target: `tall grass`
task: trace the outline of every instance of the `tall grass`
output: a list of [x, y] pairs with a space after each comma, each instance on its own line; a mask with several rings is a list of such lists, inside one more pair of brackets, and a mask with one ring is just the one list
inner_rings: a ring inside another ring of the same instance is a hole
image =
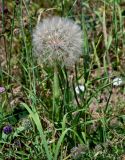
[[[14, 2], [2, 0], [2, 33], [0, 37], [4, 39], [3, 48], [5, 53], [5, 64], [0, 63], [0, 85], [6, 88], [6, 93], [0, 93], [0, 105], [1, 109], [0, 118], [1, 123], [0, 142], [0, 158], [3, 159], [41, 159], [50, 160], [91, 159], [118, 159], [124, 157], [125, 152], [124, 145], [125, 140], [124, 129], [125, 120], [124, 105], [124, 20], [123, 13], [124, 9], [121, 5], [122, 1], [109, 1], [105, 0], [98, 2], [85, 0], [84, 2], [76, 0], [50, 1], [36, 1], [30, 2], [22, 0], [17, 4]], [[47, 67], [42, 64], [38, 64], [36, 60], [33, 56], [32, 45], [32, 32], [38, 20], [50, 16], [50, 14], [74, 19], [81, 27], [83, 34], [83, 53], [78, 64], [74, 66], [72, 70], [65, 67], [55, 67], [55, 71], [52, 67]], [[3, 132], [3, 127], [8, 124], [13, 125], [13, 133], [6, 135]], [[122, 86], [114, 86], [112, 81], [114, 77], [122, 77], [123, 81]], [[31, 125], [30, 129], [25, 129], [21, 122], [26, 118], [30, 120]], [[75, 88], [79, 84], [85, 87], [84, 92], [76, 93]], [[14, 144], [17, 139], [21, 142], [21, 147]], [[4, 10], [7, 5], [9, 12], [8, 16]], [[15, 29], [19, 29], [19, 33], [15, 36]], [[45, 11], [40, 13], [41, 8]], [[18, 69], [14, 73], [16, 66]], [[15, 46], [20, 48], [16, 50]]]

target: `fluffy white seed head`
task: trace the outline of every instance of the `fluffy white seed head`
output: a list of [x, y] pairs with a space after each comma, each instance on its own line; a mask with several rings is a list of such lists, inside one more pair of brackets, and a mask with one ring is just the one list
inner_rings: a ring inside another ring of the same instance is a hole
[[57, 17], [51, 17], [53, 18], [48, 18], [39, 23], [34, 30], [33, 35], [33, 50], [34, 56], [35, 56], [43, 63], [48, 63], [53, 65], [56, 62], [60, 63], [67, 66], [71, 66], [77, 62], [79, 58], [82, 53], [82, 42], [83, 44], [82, 36], [82, 32], [79, 26], [76, 24], [71, 20], [65, 18]]

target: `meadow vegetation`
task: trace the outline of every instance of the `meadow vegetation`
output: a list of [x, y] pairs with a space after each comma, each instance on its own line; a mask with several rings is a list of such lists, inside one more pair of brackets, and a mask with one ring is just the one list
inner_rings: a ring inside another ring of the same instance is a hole
[[[0, 92], [0, 160], [35, 160], [37, 159], [44, 160], [125, 160], [125, 4], [124, 0], [6, 0], [1, 0], [0, 5]], [[53, 33], [53, 29], [55, 22], [57, 27], [59, 22], [60, 29]], [[57, 38], [61, 33], [61, 39]], [[54, 21], [51, 17], [55, 17]], [[53, 40], [53, 34], [55, 39]]]

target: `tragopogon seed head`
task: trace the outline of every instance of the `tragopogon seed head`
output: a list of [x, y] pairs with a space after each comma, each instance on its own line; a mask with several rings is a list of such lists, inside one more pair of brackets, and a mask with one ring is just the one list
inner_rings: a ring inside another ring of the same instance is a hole
[[37, 25], [33, 33], [33, 43], [34, 55], [39, 58], [41, 62], [45, 63], [49, 61], [52, 65], [56, 62], [60, 63], [67, 66], [71, 66], [77, 62], [79, 58], [82, 53], [82, 42], [83, 44], [82, 37], [82, 32], [79, 26], [76, 24], [71, 20], [65, 18], [57, 17], [51, 17], [53, 18], [49, 18], [45, 19]]

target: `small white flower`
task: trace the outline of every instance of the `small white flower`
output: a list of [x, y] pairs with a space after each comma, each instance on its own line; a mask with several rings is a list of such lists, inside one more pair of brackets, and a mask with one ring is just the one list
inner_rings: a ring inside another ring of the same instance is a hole
[[122, 78], [117, 77], [113, 79], [113, 84], [114, 86], [118, 86], [122, 84], [123, 83]]
[[79, 85], [75, 87], [75, 92], [78, 94], [80, 94], [80, 92], [84, 92], [85, 88], [85, 86], [83, 85]]

